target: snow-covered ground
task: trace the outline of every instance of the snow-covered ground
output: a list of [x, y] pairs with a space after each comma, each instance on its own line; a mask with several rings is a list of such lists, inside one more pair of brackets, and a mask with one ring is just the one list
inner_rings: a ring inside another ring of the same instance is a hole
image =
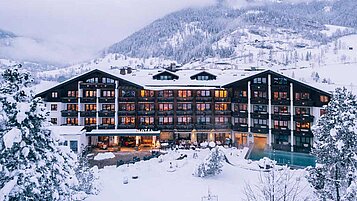
[[[258, 162], [252, 162], [244, 159], [247, 149], [242, 150], [234, 149], [225, 149], [224, 152], [231, 164], [225, 163], [224, 164], [222, 173], [213, 177], [203, 178], [193, 176], [192, 174], [197, 164], [201, 162], [209, 153], [209, 149], [197, 150], [198, 158], [193, 157], [195, 151], [188, 150], [169, 151], [168, 154], [163, 155], [159, 158], [155, 158], [148, 161], [143, 161], [133, 164], [128, 167], [125, 165], [118, 167], [112, 166], [106, 167], [99, 171], [100, 179], [102, 186], [102, 190], [98, 195], [94, 195], [88, 198], [87, 201], [105, 200], [110, 201], [123, 201], [134, 200], [157, 201], [201, 201], [202, 196], [206, 196], [209, 188], [213, 195], [217, 195], [219, 201], [241, 200], [246, 197], [243, 190], [247, 182], [253, 185], [258, 184], [258, 179], [261, 172], [258, 166]], [[298, 177], [305, 175], [305, 170], [290, 170]], [[183, 154], [189, 156], [182, 160], [174, 160]], [[306, 186], [308, 182], [302, 177], [301, 187]], [[128, 178], [128, 184], [123, 184], [124, 178]], [[310, 189], [306, 187], [306, 191], [304, 194], [308, 195]], [[169, 168], [171, 162], [174, 172]], [[136, 174], [140, 178], [132, 179]]]

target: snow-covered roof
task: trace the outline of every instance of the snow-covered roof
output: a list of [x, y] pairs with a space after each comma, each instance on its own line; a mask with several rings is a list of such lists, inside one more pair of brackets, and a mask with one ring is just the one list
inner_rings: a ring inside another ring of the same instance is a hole
[[81, 134], [85, 132], [84, 126], [50, 126], [49, 129], [54, 133], [60, 135], [76, 135]]

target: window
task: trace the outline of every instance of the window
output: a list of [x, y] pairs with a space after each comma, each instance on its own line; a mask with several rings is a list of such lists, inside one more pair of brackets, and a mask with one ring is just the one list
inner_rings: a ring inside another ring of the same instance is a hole
[[324, 109], [320, 109], [320, 116], [324, 115], [325, 113], [326, 115], [326, 110]]
[[70, 144], [70, 149], [74, 152], [78, 152], [78, 141], [74, 140], [72, 141], [71, 139]]
[[173, 122], [173, 117], [169, 116], [171, 117], [159, 117], [159, 124], [162, 125], [172, 124]]
[[289, 111], [287, 106], [274, 106], [273, 108], [274, 114], [289, 114]]
[[192, 104], [190, 103], [178, 103], [177, 105], [177, 109], [180, 110], [187, 111], [188, 110], [192, 110]]
[[51, 111], [57, 111], [57, 104], [51, 104], [50, 107], [51, 107]]
[[197, 92], [197, 96], [200, 97], [210, 97], [211, 95], [209, 90], [200, 90], [198, 91]]
[[135, 123], [135, 117], [131, 116], [124, 116], [126, 117], [121, 117], [121, 123], [127, 125], [134, 125]]
[[229, 123], [229, 121], [228, 117], [218, 116], [216, 116], [215, 119], [215, 123], [218, 124], [224, 124]]
[[254, 113], [255, 112], [260, 112], [258, 113], [264, 112], [262, 113], [267, 112], [267, 106], [265, 105], [254, 105], [253, 108]]
[[295, 110], [295, 114], [299, 115], [310, 114], [310, 108], [302, 107], [296, 107]]
[[178, 116], [177, 119], [177, 123], [181, 125], [184, 124], [190, 124], [192, 121], [192, 117], [190, 116]]
[[171, 90], [162, 90], [164, 91], [159, 91], [158, 93], [158, 97], [173, 97], [173, 91]]
[[208, 116], [198, 116], [197, 119], [197, 123], [200, 124], [210, 124], [211, 122], [211, 118]]
[[115, 91], [111, 90], [105, 90], [103, 91], [102, 92], [102, 96], [105, 97], [115, 97]]
[[209, 76], [207, 75], [198, 75], [197, 78], [197, 80], [209, 80]]
[[215, 110], [218, 111], [224, 111], [228, 109], [228, 104], [226, 103], [215, 103]]
[[321, 94], [320, 98], [320, 102], [325, 103], [329, 102], [329, 100], [328, 96], [322, 96]]
[[97, 104], [85, 104], [85, 111], [96, 111], [97, 110], [96, 105]]
[[239, 105], [238, 103], [238, 111], [247, 111], [248, 107], [248, 106], [249, 105], [245, 104], [240, 103]]
[[69, 125], [78, 125], [78, 118], [66, 118], [66, 124]]
[[234, 118], [234, 123], [237, 124], [247, 124], [248, 120], [247, 122], [247, 118], [236, 118], [238, 117]]
[[143, 97], [154, 97], [154, 91], [146, 90], [141, 90], [140, 92], [140, 96]]
[[253, 91], [253, 97], [256, 98], [267, 98], [267, 92], [263, 91]]
[[170, 75], [160, 75], [159, 78], [159, 80], [173, 80], [172, 76]]
[[102, 110], [111, 111], [115, 111], [115, 105], [113, 104], [102, 104]]
[[87, 90], [89, 91], [85, 91], [84, 96], [87, 97], [96, 97], [96, 90]]
[[183, 98], [188, 97], [192, 97], [192, 93], [191, 90], [179, 90], [178, 93], [178, 97], [182, 97]]
[[96, 78], [91, 78], [86, 80], [86, 83], [98, 83], [99, 80], [98, 77], [94, 77]]
[[275, 135], [275, 143], [278, 144], [287, 144], [285, 145], [289, 144], [288, 138], [289, 140], [288, 135]]
[[274, 120], [274, 128], [277, 129], [282, 128], [280, 127], [287, 128], [288, 126], [288, 121], [282, 121]]
[[78, 104], [67, 104], [67, 110], [72, 111], [78, 111]]
[[254, 84], [266, 84], [267, 82], [267, 78], [263, 77], [264, 78], [259, 77], [258, 78], [254, 78], [253, 81]]
[[288, 84], [287, 79], [285, 78], [274, 78], [273, 80], [273, 84], [278, 85], [284, 85]]
[[304, 129], [307, 130], [305, 129], [310, 129], [310, 123], [308, 122], [300, 123], [302, 122], [296, 122], [296, 130], [298, 131], [302, 131], [300, 130]]
[[198, 103], [197, 102], [196, 107], [198, 111], [204, 111], [209, 110], [212, 108], [210, 106], [212, 105], [208, 103]]
[[160, 103], [159, 106], [159, 111], [169, 111], [173, 110], [173, 104], [171, 103]]
[[241, 91], [239, 91], [239, 97], [247, 97], [247, 91], [243, 90]]
[[102, 118], [102, 124], [114, 125], [115, 123], [115, 122], [114, 118]]
[[140, 125], [150, 125], [154, 124], [154, 117], [144, 116], [143, 116], [139, 118], [139, 121]]
[[139, 109], [143, 111], [154, 111], [154, 103], [139, 103]]
[[120, 103], [119, 106], [119, 110], [124, 111], [134, 111], [135, 109], [135, 103]]
[[52, 92], [51, 95], [52, 98], [58, 98], [58, 92]]
[[134, 90], [129, 90], [123, 89], [121, 92], [121, 96], [124, 97], [135, 97], [135, 93], [136, 94]]
[[226, 98], [227, 96], [227, 91], [225, 90], [216, 90], [215, 93], [215, 97], [222, 98]]
[[85, 125], [92, 125], [96, 124], [96, 118], [85, 118]]
[[78, 97], [78, 91], [68, 91], [68, 92], [67, 96], [70, 97]]
[[107, 78], [103, 77], [102, 79], [102, 83], [115, 83], [115, 80], [110, 78]]
[[254, 126], [255, 125], [267, 125], [267, 120], [265, 119], [253, 119]]
[[295, 93], [295, 100], [308, 100], [310, 97], [309, 93], [303, 92], [298, 92], [300, 93]]
[[51, 118], [51, 123], [55, 125], [57, 125], [57, 118]]
[[311, 143], [311, 138], [307, 137], [297, 136], [295, 138], [296, 146], [309, 147]]
[[288, 93], [286, 92], [274, 92], [273, 95], [274, 95], [273, 98], [275, 100], [288, 100]]

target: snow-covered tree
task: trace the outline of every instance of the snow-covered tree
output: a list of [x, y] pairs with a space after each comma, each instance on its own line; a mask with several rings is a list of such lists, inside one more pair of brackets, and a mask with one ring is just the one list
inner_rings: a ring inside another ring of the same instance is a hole
[[47, 117], [48, 114], [40, 98], [34, 98], [32, 92], [29, 87], [32, 81], [30, 74], [19, 70], [19, 66], [15, 66], [7, 69], [2, 73], [0, 86], [1, 114], [0, 143], [0, 191], [1, 196], [0, 200], [55, 200], [70, 200], [73, 191], [71, 188], [76, 181], [74, 170], [77, 156], [70, 152], [69, 148], [58, 146], [59, 138], [52, 133], [48, 128]]
[[213, 176], [221, 173], [223, 165], [222, 163], [224, 159], [224, 155], [223, 154], [219, 149], [219, 147], [216, 147], [212, 149], [211, 148], [210, 152], [203, 162], [198, 165], [193, 174], [194, 175], [198, 177], [202, 177]]
[[315, 144], [312, 153], [316, 156], [317, 160], [316, 167], [309, 169], [309, 174], [308, 179], [314, 188], [317, 195], [321, 200], [333, 200], [337, 201], [344, 200], [357, 200], [356, 191], [357, 191], [356, 184], [357, 170], [356, 172], [357, 162], [357, 130], [356, 126], [357, 104], [356, 96], [344, 89], [338, 88], [334, 93], [331, 100], [325, 109], [326, 113], [319, 119], [316, 125], [313, 129], [314, 136], [316, 137]]
[[295, 171], [291, 170], [286, 166], [281, 166], [283, 167], [276, 166], [276, 161], [273, 161], [267, 158], [262, 159], [262, 160], [266, 166], [269, 166], [269, 169], [265, 169], [260, 172], [257, 184], [246, 183], [243, 191], [246, 196], [244, 200], [249, 201], [299, 201], [308, 200], [310, 196], [307, 190], [308, 186], [303, 184], [302, 179], [304, 179], [302, 171]]

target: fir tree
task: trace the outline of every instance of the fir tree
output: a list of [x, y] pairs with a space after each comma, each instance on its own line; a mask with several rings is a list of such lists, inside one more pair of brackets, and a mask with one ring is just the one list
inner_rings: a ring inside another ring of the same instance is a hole
[[216, 147], [211, 150], [210, 151], [209, 155], [205, 158], [204, 162], [203, 162], [197, 166], [197, 168], [194, 173], [195, 176], [202, 177], [213, 176], [221, 173], [223, 165], [222, 163], [224, 159], [224, 155], [223, 154], [219, 149], [220, 148]]
[[72, 185], [77, 181], [73, 170], [75, 166], [76, 156], [68, 149], [58, 146], [58, 138], [48, 128], [47, 118], [48, 114], [40, 98], [34, 98], [29, 88], [32, 81], [30, 74], [25, 72], [20, 72], [18, 65], [5, 70], [2, 74], [0, 97], [1, 103], [3, 107], [1, 116], [7, 116], [1, 121], [0, 140], [1, 144], [0, 151], [0, 167], [1, 169], [0, 186], [1, 191], [5, 185], [8, 190], [7, 196], [0, 199], [9, 200], [67, 200], [71, 200]]
[[326, 113], [318, 121], [317, 125], [313, 128], [314, 136], [316, 137], [315, 144], [312, 153], [317, 157], [317, 163], [315, 168], [309, 169], [309, 181], [315, 189], [316, 193], [321, 200], [334, 200], [338, 201], [343, 200], [356, 200], [356, 184], [357, 150], [356, 117], [357, 112], [356, 101], [356, 97], [345, 89], [338, 88], [335, 92], [332, 99], [326, 108], [325, 107]]

